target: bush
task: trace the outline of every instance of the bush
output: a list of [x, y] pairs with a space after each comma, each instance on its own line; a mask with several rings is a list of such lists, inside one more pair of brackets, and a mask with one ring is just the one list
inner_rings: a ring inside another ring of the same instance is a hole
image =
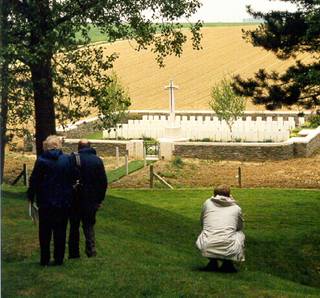
[[181, 158], [180, 156], [176, 156], [173, 160], [172, 162], [173, 166], [180, 168], [182, 168], [184, 164], [184, 163]]
[[315, 115], [310, 115], [308, 119], [308, 121], [310, 124], [310, 126], [308, 127], [313, 128], [318, 128], [316, 127], [320, 126], [320, 115], [318, 114], [313, 114]]

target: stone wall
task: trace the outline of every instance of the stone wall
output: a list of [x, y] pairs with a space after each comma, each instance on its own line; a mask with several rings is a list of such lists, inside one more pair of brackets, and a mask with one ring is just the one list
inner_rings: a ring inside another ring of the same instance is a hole
[[190, 158], [208, 159], [217, 160], [228, 160], [251, 161], [261, 161], [270, 159], [275, 160], [280, 160], [292, 158], [294, 157], [294, 148], [293, 144], [280, 143], [274, 144], [261, 144], [257, 143], [249, 144], [241, 144], [215, 143], [194, 142], [190, 143], [175, 143], [174, 148], [173, 155]]
[[320, 148], [320, 128], [318, 128], [319, 133], [311, 140], [307, 144], [307, 151], [306, 155], [309, 156], [313, 154], [314, 152]]
[[314, 152], [320, 148], [320, 127], [316, 128], [318, 129], [304, 129], [299, 133], [306, 136], [302, 138], [301, 137], [295, 138], [290, 139], [290, 141], [294, 143], [294, 151], [296, 156], [301, 157], [306, 157], [311, 156]]
[[[91, 141], [91, 146], [96, 149], [98, 154], [101, 155], [115, 156], [116, 154], [116, 147], [119, 147], [119, 155], [123, 156], [126, 154], [127, 150], [127, 143], [129, 142], [123, 141], [102, 141], [96, 140], [98, 141]], [[79, 139], [65, 139], [63, 146], [63, 151], [67, 153], [71, 153], [72, 152], [77, 151], [77, 146]]]
[[305, 130], [300, 133], [305, 136], [292, 138], [285, 142], [279, 143], [223, 143], [201, 142], [174, 142], [172, 155], [181, 157], [192, 158], [222, 160], [256, 161], [273, 160], [281, 160], [299, 157], [307, 157], [312, 155], [316, 150], [320, 149], [320, 126], [316, 129]]

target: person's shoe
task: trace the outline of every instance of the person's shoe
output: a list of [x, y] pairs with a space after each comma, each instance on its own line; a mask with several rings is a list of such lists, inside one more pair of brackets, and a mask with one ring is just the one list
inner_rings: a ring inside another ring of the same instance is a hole
[[69, 255], [69, 257], [67, 258], [72, 259], [76, 259], [80, 258], [80, 255]]
[[237, 270], [234, 266], [233, 262], [229, 260], [225, 260], [219, 270], [220, 272], [229, 273], [236, 273], [237, 271]]
[[52, 264], [54, 266], [59, 266], [63, 265], [63, 261], [59, 261], [55, 260]]
[[218, 263], [216, 259], [210, 259], [209, 263], [207, 265], [204, 269], [205, 271], [209, 271], [214, 272], [218, 271]]
[[97, 254], [96, 251], [91, 251], [93, 252], [86, 252], [86, 253], [89, 258], [92, 257], [96, 257]]

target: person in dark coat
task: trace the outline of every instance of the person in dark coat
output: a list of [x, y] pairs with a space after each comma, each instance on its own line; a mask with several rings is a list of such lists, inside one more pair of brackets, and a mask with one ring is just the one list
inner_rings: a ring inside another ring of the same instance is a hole
[[108, 184], [107, 178], [103, 162], [96, 154], [95, 149], [91, 148], [90, 143], [86, 140], [81, 140], [78, 144], [78, 153], [73, 153], [73, 165], [75, 170], [78, 174], [78, 185], [75, 191], [75, 196], [70, 214], [69, 253], [69, 258], [80, 258], [79, 243], [80, 233], [79, 235], [80, 222], [82, 222], [83, 231], [86, 239], [85, 251], [87, 256], [90, 257], [96, 256], [95, 234], [94, 227], [96, 220], [96, 211], [100, 208], [106, 192]]
[[68, 219], [68, 214], [71, 203], [73, 193], [72, 182], [73, 182], [72, 175], [71, 159], [61, 151], [62, 144], [61, 139], [56, 136], [49, 136], [44, 143], [44, 152], [40, 155], [36, 161], [34, 168], [30, 177], [29, 187], [27, 193], [28, 200], [33, 203], [35, 199], [39, 210], [39, 231], [40, 253], [40, 263], [43, 267], [49, 265], [50, 259], [50, 242], [53, 235], [54, 249], [54, 265], [62, 265], [64, 260], [66, 236], [66, 231]]

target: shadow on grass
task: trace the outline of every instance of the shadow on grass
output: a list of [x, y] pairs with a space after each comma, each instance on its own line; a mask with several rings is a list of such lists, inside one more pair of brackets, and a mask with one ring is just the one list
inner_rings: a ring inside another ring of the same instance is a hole
[[[121, 237], [132, 237], [155, 244], [168, 247], [172, 251], [177, 251], [185, 256], [185, 257], [194, 264], [189, 264], [189, 270], [203, 271], [203, 265], [194, 263], [201, 260], [200, 254], [195, 247], [195, 242], [200, 231], [199, 222], [170, 211], [161, 209], [131, 201], [124, 198], [110, 196], [108, 199], [108, 205], [106, 209], [107, 214], [104, 216], [109, 217], [110, 221], [119, 222], [128, 227], [128, 235], [125, 231], [121, 231]], [[241, 270], [258, 271], [270, 274], [305, 285], [320, 287], [319, 264], [319, 254], [320, 238], [313, 227], [306, 229], [305, 233], [301, 233], [292, 238], [280, 237], [270, 238], [262, 233], [251, 235], [249, 226], [245, 229], [246, 239], [246, 262], [240, 266]], [[293, 226], [291, 233], [295, 232]], [[282, 233], [275, 230], [274, 233]], [[116, 234], [120, 231], [112, 231]]]
[[[17, 187], [17, 190], [9, 190], [3, 189], [2, 192], [2, 199], [8, 199], [6, 198], [14, 199], [25, 200], [27, 199], [26, 190], [22, 187]], [[19, 191], [22, 189], [23, 189], [23, 191]]]
[[[142, 270], [148, 270], [143, 266], [150, 266], [161, 272], [165, 271], [182, 272], [180, 271], [200, 272], [207, 261], [200, 255], [195, 246], [195, 242], [200, 231], [199, 220], [189, 218], [175, 212], [132, 201], [120, 196], [108, 196], [105, 206], [98, 214], [97, 225], [97, 239], [100, 262], [108, 262], [121, 273], [124, 261], [127, 265], [129, 272], [134, 272], [136, 265]], [[242, 266], [239, 274], [233, 275], [232, 279], [237, 279], [250, 282], [256, 281], [255, 272], [261, 272], [309, 286], [319, 287], [320, 279], [318, 271], [319, 265], [319, 254], [320, 236], [316, 232], [316, 227], [306, 223], [303, 230], [297, 233], [294, 226], [286, 227], [289, 232], [278, 230], [271, 221], [265, 229], [257, 232], [254, 227], [265, 218], [251, 219], [245, 230], [247, 238], [246, 245], [246, 262]], [[4, 191], [6, 202], [3, 212], [3, 244], [3, 261], [6, 265], [5, 274], [9, 274], [9, 267], [15, 268], [15, 272], [18, 276], [28, 269], [29, 257], [33, 261], [38, 258], [38, 252], [34, 253], [38, 243], [36, 238], [37, 232], [31, 224], [26, 224], [25, 205], [18, 200], [22, 200], [22, 192], [8, 190]], [[79, 266], [96, 266], [96, 262], [87, 263], [83, 258]], [[290, 213], [291, 218], [295, 217], [296, 213]], [[32, 262], [32, 267], [36, 266]]]

